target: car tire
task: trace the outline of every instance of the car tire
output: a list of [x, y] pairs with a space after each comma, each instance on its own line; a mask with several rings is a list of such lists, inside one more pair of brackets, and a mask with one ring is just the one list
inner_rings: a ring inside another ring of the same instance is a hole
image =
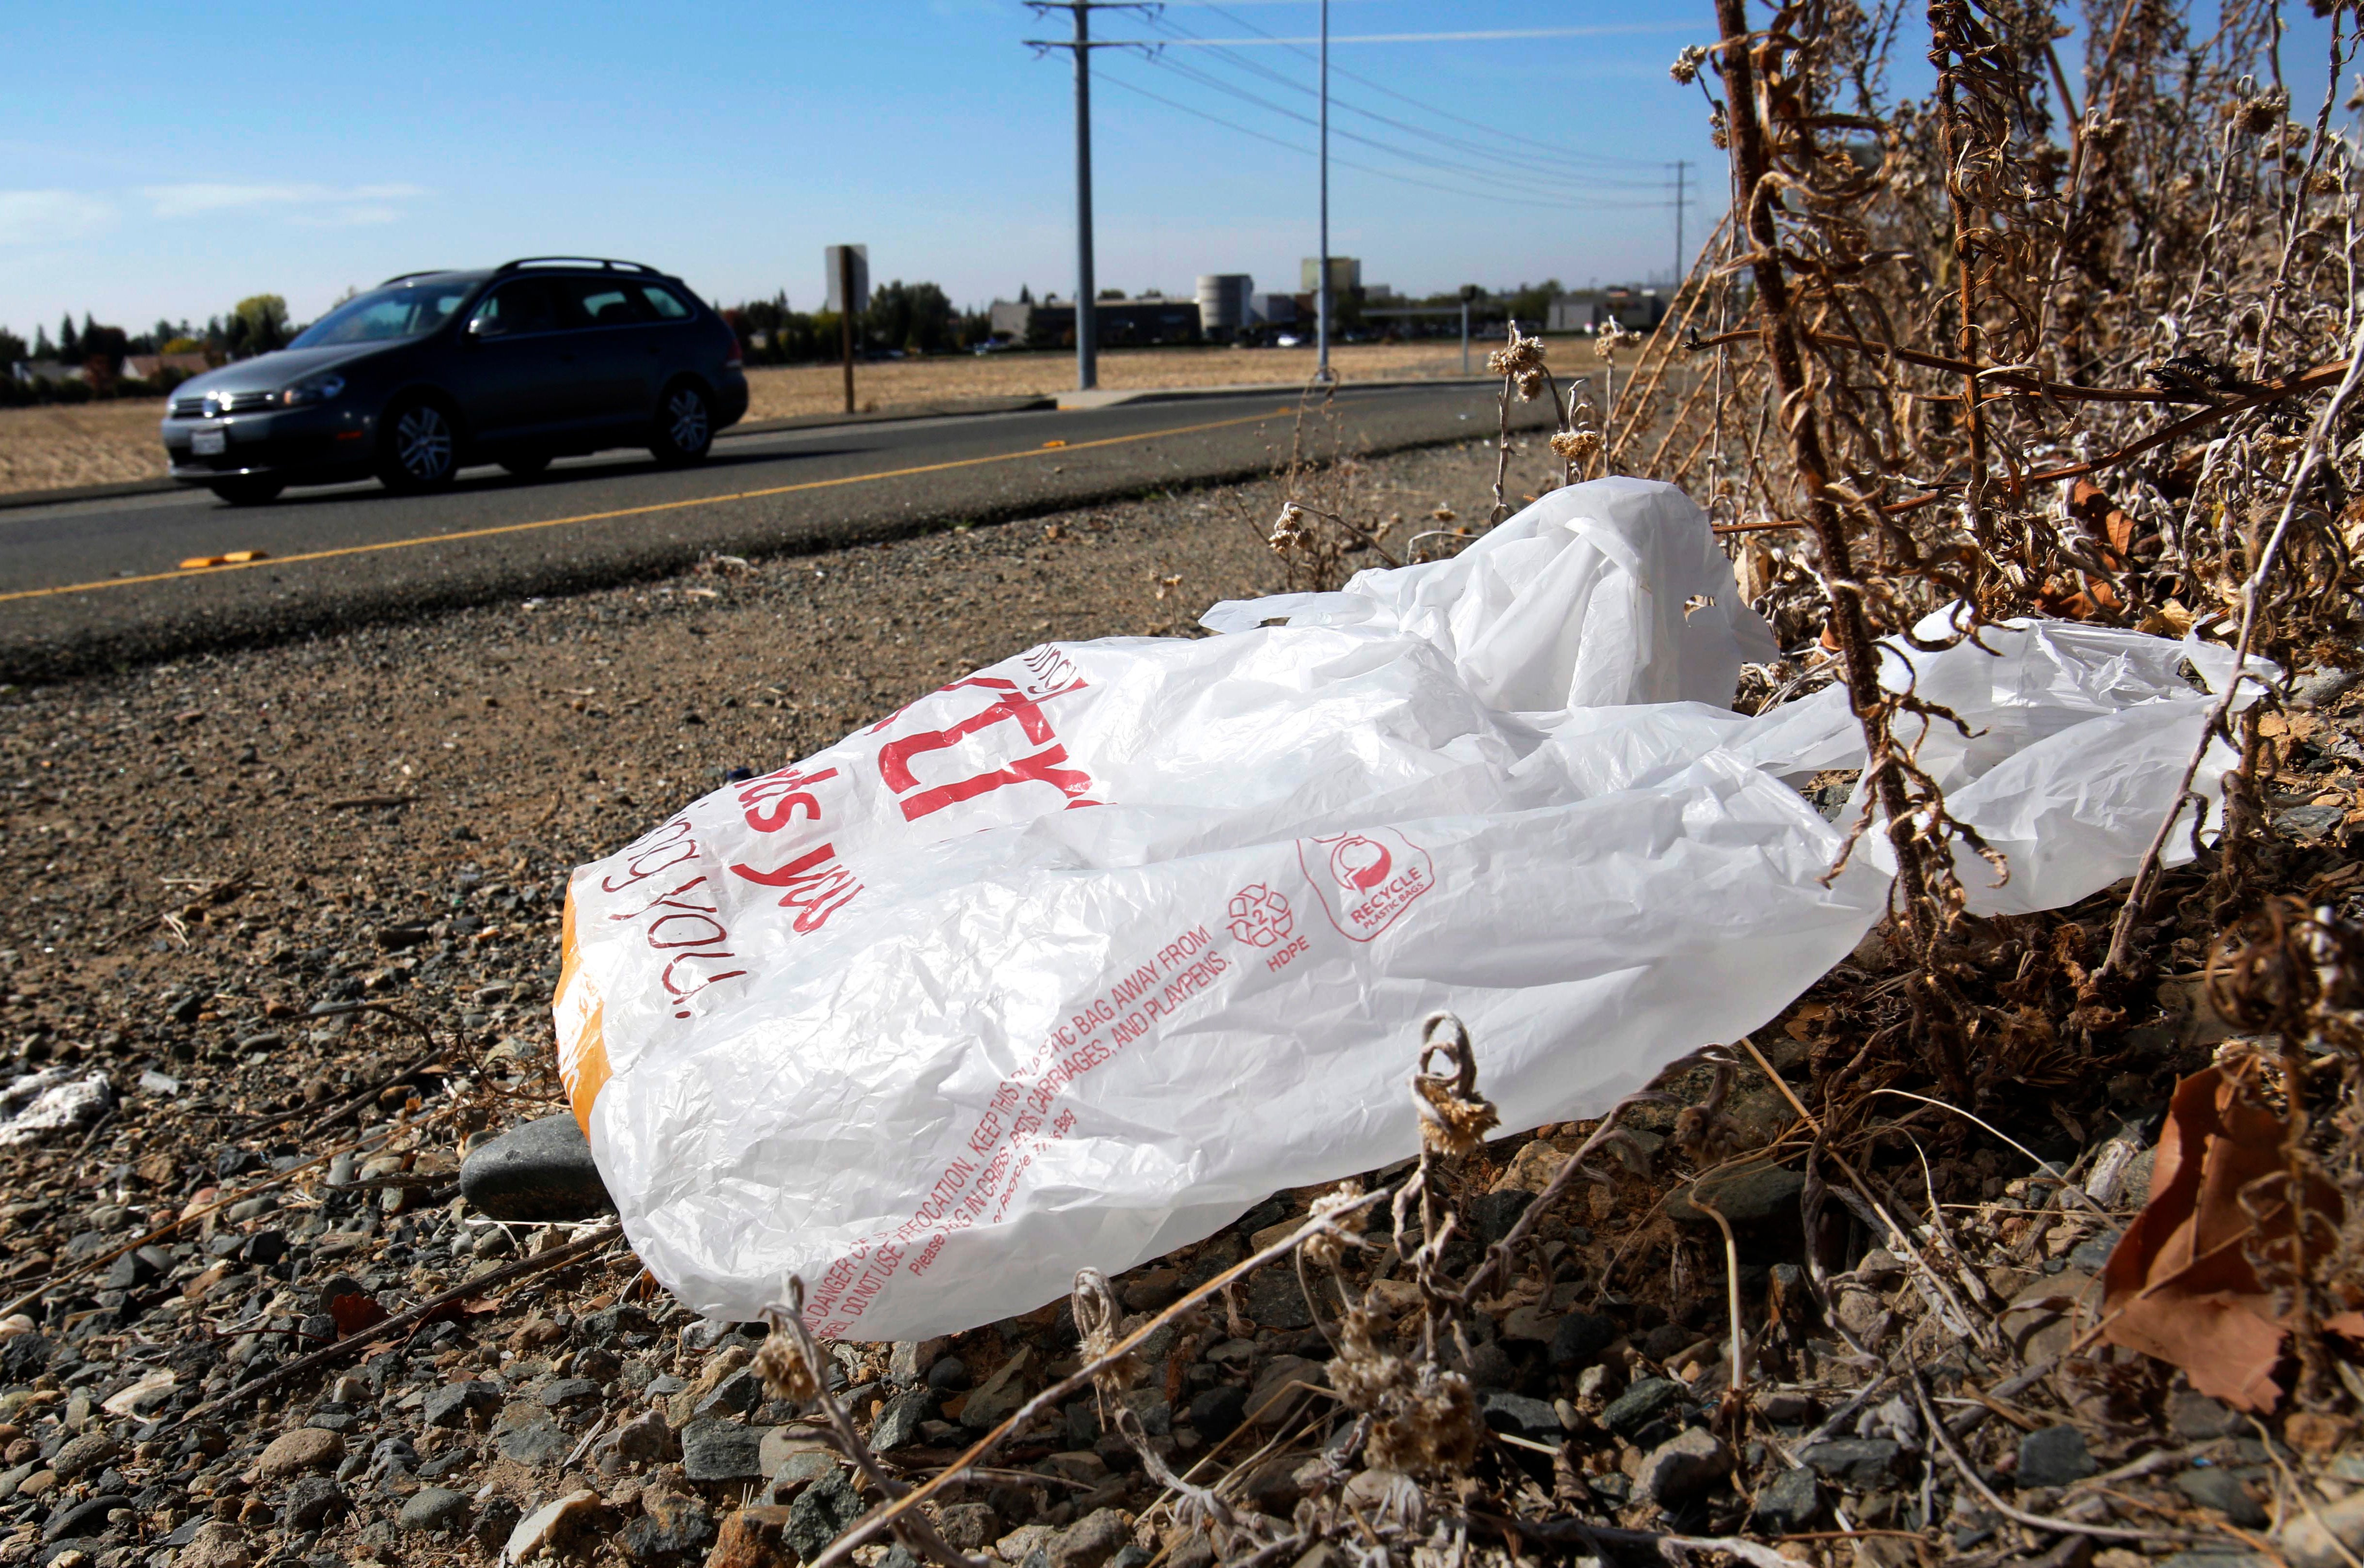
[[710, 450], [713, 436], [712, 400], [703, 385], [686, 380], [670, 384], [662, 396], [649, 443], [651, 451], [661, 464], [675, 465], [693, 463], [704, 459]]
[[395, 405], [381, 417], [378, 476], [388, 490], [414, 494], [447, 487], [456, 476], [459, 465], [459, 438], [454, 419], [446, 406], [431, 398], [416, 398]]
[[519, 479], [534, 479], [546, 472], [552, 462], [552, 455], [547, 452], [514, 455], [501, 459], [500, 465], [507, 473]]
[[217, 497], [229, 505], [240, 506], [264, 505], [274, 499], [284, 487], [284, 483], [276, 479], [255, 477], [238, 477], [213, 482], [209, 487]]

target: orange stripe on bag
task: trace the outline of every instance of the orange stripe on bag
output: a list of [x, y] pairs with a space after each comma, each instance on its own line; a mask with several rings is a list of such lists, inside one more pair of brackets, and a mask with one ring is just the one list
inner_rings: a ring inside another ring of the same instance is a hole
[[592, 1112], [599, 1093], [612, 1076], [603, 1038], [603, 1003], [589, 977], [582, 973], [576, 937], [576, 906], [570, 888], [564, 906], [562, 939], [562, 971], [552, 1005], [560, 1072], [574, 1118], [588, 1137]]

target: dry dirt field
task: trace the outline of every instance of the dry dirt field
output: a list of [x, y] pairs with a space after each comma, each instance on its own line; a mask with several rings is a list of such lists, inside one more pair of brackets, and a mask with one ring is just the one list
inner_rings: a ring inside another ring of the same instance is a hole
[[[166, 470], [155, 427], [163, 411], [160, 401], [128, 400], [92, 405], [0, 410], [0, 494], [118, 483], [161, 476]], [[858, 405], [871, 410], [979, 398], [1050, 395], [1073, 386], [1074, 363], [1068, 355], [1049, 353], [891, 361], [857, 367]], [[1221, 349], [1112, 350], [1100, 360], [1101, 384], [1110, 389], [1302, 383], [1312, 373], [1314, 355], [1310, 349], [1238, 351]], [[842, 407], [842, 373], [837, 366], [761, 367], [751, 373], [751, 420], [833, 413]], [[1458, 373], [1458, 348], [1429, 345], [1341, 345], [1333, 362], [1347, 380]]]

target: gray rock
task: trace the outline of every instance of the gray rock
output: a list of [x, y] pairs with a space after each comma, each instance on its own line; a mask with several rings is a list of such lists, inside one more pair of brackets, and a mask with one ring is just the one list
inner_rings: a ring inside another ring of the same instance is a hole
[[980, 1503], [950, 1504], [942, 1509], [937, 1527], [940, 1536], [957, 1551], [976, 1552], [999, 1536], [999, 1521], [991, 1506]]
[[1481, 1195], [1468, 1204], [1467, 1214], [1480, 1240], [1489, 1244], [1501, 1240], [1507, 1236], [1534, 1200], [1534, 1194], [1518, 1188], [1510, 1188]]
[[1247, 1418], [1261, 1428], [1277, 1428], [1316, 1396], [1295, 1385], [1321, 1385], [1326, 1382], [1326, 1371], [1321, 1365], [1293, 1355], [1279, 1355], [1268, 1362], [1249, 1395], [1246, 1403]]
[[2222, 1468], [2213, 1466], [2189, 1470], [2174, 1477], [2174, 1485], [2197, 1507], [2221, 1512], [2231, 1525], [2255, 1530], [2270, 1523], [2266, 1509], [2248, 1493], [2239, 1475]]
[[424, 1426], [438, 1429], [462, 1429], [471, 1425], [471, 1416], [490, 1416], [502, 1405], [500, 1390], [489, 1382], [473, 1381], [447, 1385], [427, 1393], [420, 1412]]
[[909, 1385], [920, 1381], [926, 1376], [949, 1346], [951, 1340], [942, 1337], [922, 1340], [897, 1341], [890, 1350], [888, 1373], [890, 1380], [899, 1385]]
[[522, 1518], [522, 1508], [511, 1499], [496, 1496], [486, 1500], [478, 1507], [474, 1524], [470, 1533], [476, 1540], [487, 1546], [496, 1547], [508, 1539]]
[[429, 1486], [420, 1489], [407, 1501], [396, 1516], [396, 1526], [401, 1530], [413, 1533], [429, 1533], [458, 1528], [468, 1513], [470, 1499], [466, 1493], [441, 1487]]
[[652, 1409], [618, 1428], [610, 1440], [611, 1450], [622, 1460], [633, 1462], [657, 1462], [678, 1457], [678, 1443], [663, 1413]]
[[535, 1418], [500, 1435], [495, 1444], [499, 1454], [514, 1462], [531, 1467], [547, 1467], [561, 1463], [572, 1451], [577, 1440], [552, 1421]]
[[571, 1114], [523, 1123], [470, 1151], [463, 1163], [460, 1183], [463, 1195], [475, 1210], [496, 1219], [528, 1221], [572, 1221], [612, 1210], [613, 1205], [591, 1157], [586, 1139]]
[[1677, 1221], [1712, 1228], [1713, 1220], [1691, 1201], [1695, 1195], [1712, 1206], [1733, 1226], [1744, 1247], [1747, 1244], [1745, 1228], [1788, 1224], [1793, 1231], [1800, 1220], [1799, 1204], [1804, 1183], [1802, 1173], [1780, 1165], [1762, 1164], [1736, 1167], [1714, 1173], [1679, 1189], [1667, 1201], [1666, 1213]]
[[1812, 1529], [1822, 1510], [1821, 1488], [1813, 1472], [1806, 1469], [1784, 1469], [1758, 1493], [1749, 1519], [1754, 1529], [1769, 1535], [1794, 1534]]
[[293, 1483], [285, 1496], [280, 1511], [280, 1526], [292, 1534], [317, 1529], [333, 1518], [343, 1515], [350, 1504], [344, 1493], [333, 1481], [318, 1476], [308, 1476]]
[[2020, 1487], [2059, 1487], [2096, 1473], [2098, 1467], [2089, 1451], [2083, 1435], [2071, 1426], [2052, 1426], [2028, 1433], [2021, 1439], [2015, 1480]]
[[82, 1501], [64, 1504], [51, 1513], [43, 1528], [41, 1539], [47, 1543], [72, 1538], [95, 1538], [106, 1533], [107, 1515], [115, 1509], [129, 1507], [128, 1497], [117, 1494], [93, 1497]]
[[2169, 1396], [2166, 1413], [2171, 1433], [2180, 1440], [2188, 1442], [2202, 1441], [2231, 1435], [2243, 1429], [2243, 1422], [2237, 1412], [2212, 1398], [2186, 1389]]
[[1645, 1457], [1637, 1480], [1647, 1496], [1663, 1508], [1672, 1511], [1695, 1499], [1722, 1481], [1731, 1467], [1731, 1455], [1722, 1441], [1703, 1428], [1689, 1428], [1661, 1444]]
[[641, 1494], [642, 1515], [623, 1530], [619, 1544], [624, 1554], [636, 1562], [644, 1562], [703, 1552], [718, 1534], [713, 1514], [701, 1501], [675, 1492], [660, 1490]]
[[1537, 1441], [1557, 1444], [1564, 1434], [1553, 1403], [1498, 1390], [1489, 1390], [1478, 1396], [1478, 1409], [1483, 1423], [1491, 1430], [1508, 1432]]
[[1553, 1334], [1548, 1353], [1553, 1369], [1563, 1372], [1577, 1372], [1592, 1363], [1620, 1336], [1618, 1327], [1607, 1318], [1573, 1310], [1561, 1318]]
[[2336, 804], [2298, 806], [2274, 814], [2272, 820], [2276, 830], [2286, 837], [2302, 840], [2325, 838], [2336, 833], [2346, 819], [2346, 808]]
[[715, 1418], [692, 1421], [680, 1433], [684, 1474], [694, 1481], [720, 1481], [758, 1477], [762, 1474], [761, 1455], [762, 1430]]
[[121, 1455], [122, 1446], [117, 1439], [104, 1432], [93, 1431], [72, 1438], [63, 1444], [50, 1460], [50, 1466], [62, 1481], [68, 1481], [111, 1462]]
[[1211, 1442], [1229, 1436], [1243, 1420], [1246, 1406], [1246, 1391], [1236, 1385], [1220, 1385], [1202, 1391], [1192, 1398], [1188, 1408], [1188, 1423], [1205, 1439]]
[[884, 1453], [906, 1446], [917, 1438], [920, 1424], [932, 1416], [935, 1397], [931, 1390], [921, 1387], [909, 1390], [887, 1401], [875, 1420], [869, 1440], [872, 1449]]
[[2291, 700], [2293, 706], [2304, 709], [2319, 709], [2333, 706], [2364, 677], [2364, 670], [2354, 671], [2325, 667], [2298, 679], [2291, 684]]
[[1087, 1515], [1055, 1536], [1044, 1550], [1051, 1568], [1099, 1568], [1131, 1541], [1131, 1530], [1119, 1510], [1102, 1507]]
[[541, 1390], [537, 1396], [540, 1403], [547, 1408], [556, 1409], [579, 1401], [598, 1399], [600, 1393], [598, 1385], [586, 1377], [567, 1377], [553, 1381]]
[[1647, 1378], [1636, 1382], [1602, 1411], [1601, 1422], [1612, 1434], [1628, 1439], [1675, 1407], [1685, 1395], [1682, 1385], [1667, 1378]]
[[1266, 1328], [1288, 1329], [1310, 1328], [1312, 1323], [1311, 1312], [1293, 1268], [1275, 1265], [1260, 1269], [1247, 1278], [1243, 1292], [1244, 1311], [1257, 1325]]
[[694, 1416], [713, 1417], [748, 1414], [764, 1402], [764, 1391], [759, 1375], [750, 1368], [742, 1368], [727, 1377], [695, 1406]]
[[1798, 1451], [1799, 1461], [1817, 1474], [1853, 1491], [1868, 1492], [1886, 1485], [1900, 1466], [1903, 1451], [1897, 1442], [1887, 1440], [1842, 1439], [1810, 1445]]
[[792, 1502], [788, 1518], [783, 1531], [783, 1540], [802, 1562], [810, 1562], [859, 1518], [864, 1510], [846, 1471], [833, 1467], [831, 1473], [809, 1485]]

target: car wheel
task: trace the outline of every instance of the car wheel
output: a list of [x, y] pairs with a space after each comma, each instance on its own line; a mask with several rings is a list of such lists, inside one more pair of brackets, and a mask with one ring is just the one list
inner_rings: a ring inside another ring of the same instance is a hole
[[547, 452], [516, 455], [500, 460], [500, 466], [509, 474], [521, 479], [531, 479], [543, 473], [550, 466], [552, 458]]
[[651, 450], [660, 462], [674, 464], [696, 462], [708, 455], [714, 436], [709, 399], [704, 389], [693, 383], [680, 382], [668, 388], [663, 397], [650, 443]]
[[265, 504], [275, 498], [284, 489], [284, 484], [276, 479], [254, 477], [240, 477], [216, 481], [209, 486], [217, 497], [231, 506], [253, 506]]
[[415, 493], [448, 486], [457, 473], [459, 443], [452, 417], [439, 403], [422, 399], [396, 405], [382, 417], [378, 475], [388, 489]]

